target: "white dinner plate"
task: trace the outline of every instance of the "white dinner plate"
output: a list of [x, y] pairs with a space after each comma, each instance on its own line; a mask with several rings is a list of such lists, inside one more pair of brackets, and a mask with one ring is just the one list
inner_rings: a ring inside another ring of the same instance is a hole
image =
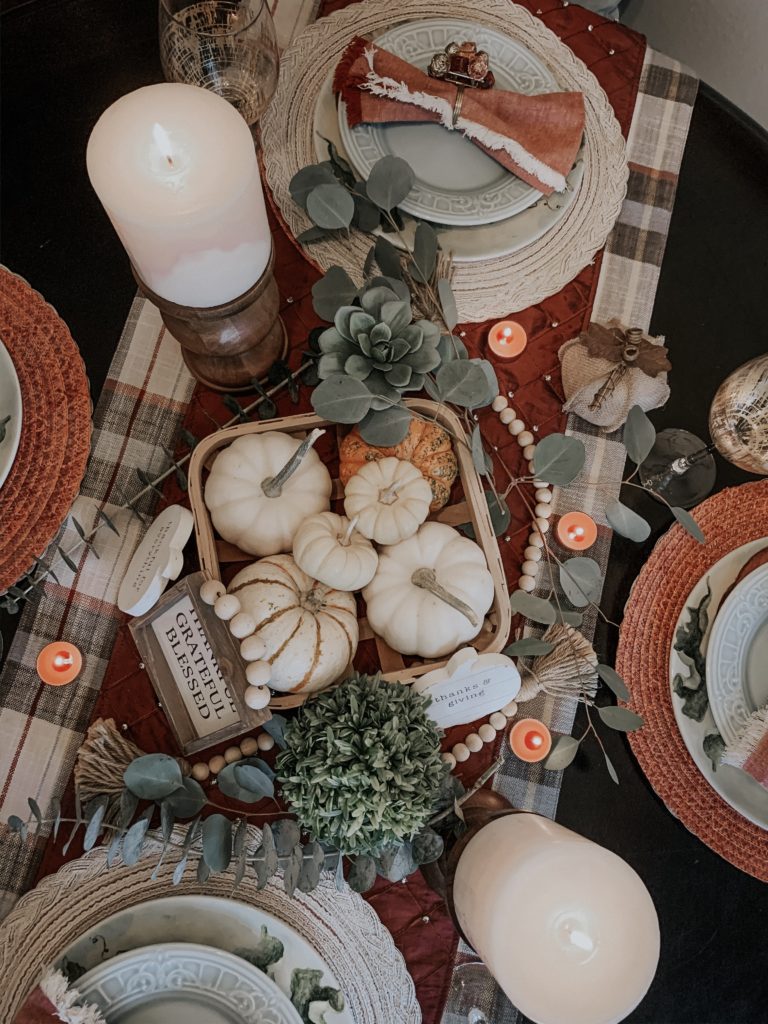
[[[676, 650], [672, 646], [669, 666], [670, 697], [676, 721], [684, 743], [700, 772], [720, 797], [745, 818], [764, 829], [768, 829], [768, 791], [749, 775], [734, 767], [721, 764], [714, 770], [710, 759], [704, 751], [703, 742], [706, 736], [719, 731], [711, 710], [707, 710], [702, 721], [697, 722], [682, 713], [683, 700], [674, 693], [672, 682], [677, 672], [688, 676], [688, 670]], [[714, 620], [723, 597], [749, 559], [768, 545], [768, 537], [748, 543], [730, 552], [714, 565], [694, 586], [687, 598], [675, 627], [674, 637], [680, 627], [689, 621], [688, 607], [697, 607], [706, 594], [708, 582], [712, 592], [712, 599], [708, 610], [710, 624]], [[711, 626], [705, 634], [702, 646], [705, 653], [711, 640]]]
[[[292, 971], [296, 968], [322, 970], [322, 985], [343, 988], [319, 954], [300, 934], [272, 915], [234, 898], [228, 899], [200, 894], [164, 897], [143, 902], [117, 912], [94, 925], [63, 951], [56, 964], [63, 968], [66, 963], [90, 971], [111, 957], [149, 945], [182, 941], [211, 946], [228, 953], [243, 956], [261, 940], [261, 928], [266, 927], [270, 936], [280, 941], [284, 948], [283, 958], [269, 968], [269, 973], [284, 994], [290, 996]], [[354, 1024], [348, 1008], [340, 1012], [327, 1011], [327, 1024]]]
[[768, 704], [768, 565], [763, 565], [752, 572], [735, 587], [725, 600], [712, 627], [707, 653], [706, 674], [709, 703], [720, 734], [729, 746], [743, 733], [751, 713]]
[[110, 1024], [302, 1024], [301, 1018], [288, 997], [258, 968], [236, 956], [208, 946], [179, 942], [149, 946], [121, 954], [99, 965], [78, 980], [77, 987], [82, 1002], [97, 1006]]
[[5, 437], [0, 443], [0, 487], [2, 487], [13, 465], [20, 441], [22, 425], [22, 398], [17, 373], [13, 362], [2, 340], [0, 340], [0, 422], [10, 417], [5, 424]]
[[[430, 123], [362, 124], [350, 129], [344, 103], [340, 100], [338, 113], [340, 134], [351, 162], [362, 178], [367, 178], [374, 164], [383, 156], [394, 155], [405, 159], [414, 170], [416, 181], [410, 194], [399, 208], [415, 217], [442, 224], [464, 226], [480, 225], [508, 219], [532, 205], [541, 197], [541, 193], [506, 169], [460, 133]], [[522, 44], [497, 31], [463, 19], [437, 18], [410, 22], [393, 27], [376, 38], [376, 44], [426, 72], [432, 56], [454, 41], [471, 40], [488, 53], [497, 88], [529, 95], [556, 91], [558, 87], [552, 72]]]

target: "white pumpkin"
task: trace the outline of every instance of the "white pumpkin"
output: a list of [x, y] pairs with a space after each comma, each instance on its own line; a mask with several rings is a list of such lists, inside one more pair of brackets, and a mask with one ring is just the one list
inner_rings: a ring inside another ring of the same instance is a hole
[[430, 522], [423, 524], [414, 536], [380, 552], [379, 567], [371, 583], [363, 591], [368, 621], [373, 631], [383, 638], [389, 646], [400, 653], [429, 659], [446, 655], [478, 635], [494, 597], [494, 585], [482, 548], [448, 525]]
[[329, 508], [332, 485], [331, 475], [311, 445], [324, 431], [314, 429], [304, 442], [279, 431], [242, 435], [217, 455], [206, 484], [204, 496], [214, 527], [222, 538], [248, 553], [263, 556], [290, 550], [296, 530], [306, 516]]
[[264, 651], [261, 660], [270, 664], [271, 672], [268, 685], [279, 692], [307, 692], [320, 689], [337, 680], [354, 657], [359, 637], [355, 596], [350, 593], [336, 590], [319, 583], [300, 569], [290, 555], [277, 554], [249, 565], [235, 576], [228, 588], [230, 594], [238, 597], [243, 611], [252, 617], [256, 624], [253, 636], [263, 641]]
[[351, 478], [346, 485], [344, 507], [348, 519], [358, 519], [357, 529], [364, 536], [380, 544], [391, 545], [412, 536], [427, 517], [432, 499], [431, 487], [419, 471], [411, 462], [392, 457], [364, 464]]
[[345, 591], [360, 590], [369, 583], [375, 574], [378, 563], [378, 555], [370, 540], [362, 536], [356, 528], [356, 521], [330, 512], [321, 512], [304, 520], [295, 535], [293, 545], [293, 557], [300, 569], [323, 584]]

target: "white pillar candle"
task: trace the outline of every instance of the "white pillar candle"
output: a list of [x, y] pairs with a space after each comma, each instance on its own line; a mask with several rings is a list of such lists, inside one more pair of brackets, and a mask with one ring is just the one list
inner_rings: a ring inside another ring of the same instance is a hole
[[469, 841], [458, 862], [453, 891], [455, 910], [461, 929], [513, 1004], [536, 1024], [618, 1024], [638, 1005], [650, 986], [658, 963], [660, 942], [658, 920], [650, 895], [636, 872], [617, 855], [539, 815], [522, 813], [502, 817], [486, 825]]
[[214, 93], [196, 86], [166, 83], [144, 87], [122, 97], [104, 112], [93, 129], [87, 149], [87, 167], [90, 180], [142, 280], [158, 295], [179, 305], [208, 308], [227, 302], [246, 292], [260, 278], [270, 258], [271, 240], [255, 149], [249, 128], [235, 108]]

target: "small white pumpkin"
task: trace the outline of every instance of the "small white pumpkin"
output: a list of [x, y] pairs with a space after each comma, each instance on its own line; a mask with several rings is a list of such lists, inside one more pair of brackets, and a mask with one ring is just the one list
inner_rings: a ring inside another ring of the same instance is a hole
[[290, 550], [296, 530], [306, 516], [329, 508], [332, 485], [331, 475], [311, 445], [325, 432], [316, 428], [303, 442], [279, 431], [239, 436], [216, 457], [206, 484], [204, 497], [214, 526], [221, 537], [247, 553], [262, 556]]
[[494, 586], [482, 548], [446, 524], [430, 522], [423, 524], [414, 536], [380, 552], [379, 566], [373, 580], [363, 591], [368, 621], [373, 631], [383, 638], [389, 646], [400, 653], [425, 658], [436, 658], [448, 654], [475, 637], [480, 632], [484, 617], [493, 602]]
[[321, 512], [304, 520], [295, 535], [293, 546], [293, 557], [300, 569], [321, 583], [345, 591], [360, 590], [369, 583], [375, 574], [378, 563], [378, 555], [371, 542], [356, 530], [357, 522], [331, 512]]
[[344, 507], [348, 519], [358, 519], [357, 529], [364, 536], [380, 544], [391, 545], [412, 536], [427, 517], [432, 499], [431, 487], [416, 467], [409, 461], [389, 457], [363, 465], [346, 484]]
[[356, 652], [359, 636], [355, 596], [349, 593], [332, 589], [303, 572], [290, 555], [277, 554], [256, 562], [239, 572], [230, 583], [229, 592], [238, 598], [244, 611], [251, 615], [257, 625], [252, 636], [262, 639], [265, 649], [261, 660], [270, 664], [271, 671], [268, 686], [281, 692], [315, 691], [329, 685], [340, 677]]

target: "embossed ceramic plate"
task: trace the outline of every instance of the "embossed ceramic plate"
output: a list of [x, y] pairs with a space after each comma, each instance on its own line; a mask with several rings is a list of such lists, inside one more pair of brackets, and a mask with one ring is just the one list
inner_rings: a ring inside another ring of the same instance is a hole
[[302, 1024], [301, 1019], [290, 1001], [262, 971], [240, 958], [213, 948], [189, 943], [175, 943], [149, 946], [119, 955], [92, 970], [78, 980], [77, 987], [83, 1002], [97, 1005], [111, 1024]]
[[[284, 956], [269, 968], [269, 975], [286, 996], [290, 996], [292, 972], [295, 968], [321, 970], [323, 986], [342, 988], [335, 975], [309, 942], [277, 917], [238, 899], [197, 894], [162, 897], [127, 907], [95, 923], [66, 948], [57, 959], [57, 966], [63, 967], [65, 961], [89, 972], [115, 955], [150, 945], [184, 941], [209, 946], [241, 957], [248, 954], [261, 941], [261, 928], [266, 927], [269, 935], [283, 943]], [[341, 1012], [327, 1012], [328, 1024], [353, 1024], [353, 1017], [346, 1006]]]
[[[745, 773], [731, 766], [721, 765], [715, 771], [703, 748], [704, 737], [719, 730], [709, 708], [701, 722], [697, 722], [682, 713], [683, 702], [672, 689], [672, 681], [678, 672], [688, 672], [674, 647], [670, 653], [670, 698], [678, 728], [687, 749], [700, 772], [719, 796], [745, 818], [762, 828], [768, 829], [768, 792], [755, 780]], [[708, 582], [712, 592], [712, 598], [709, 608], [709, 621], [712, 622], [724, 595], [749, 559], [768, 544], [768, 537], [747, 544], [730, 552], [714, 565], [696, 584], [686, 599], [676, 625], [673, 636], [684, 622], [688, 621], [687, 607], [698, 605], [706, 593]], [[711, 626], [704, 636], [703, 647], [706, 652], [711, 639]]]
[[768, 704], [768, 566], [762, 566], [751, 573], [735, 587], [725, 600], [714, 622], [707, 652], [707, 684], [710, 706], [719, 731], [727, 745], [735, 742], [745, 727], [752, 712]]
[[[436, 124], [359, 125], [353, 129], [348, 126], [345, 105], [340, 101], [338, 115], [341, 138], [350, 160], [361, 177], [366, 177], [377, 160], [386, 155], [396, 155], [406, 160], [415, 172], [416, 182], [409, 196], [400, 206], [404, 211], [419, 218], [446, 225], [481, 225], [507, 219], [528, 208], [541, 198], [541, 193], [506, 170], [458, 132], [451, 132]], [[488, 53], [498, 88], [529, 94], [557, 91], [557, 82], [550, 70], [520, 43], [497, 31], [466, 20], [445, 18], [409, 22], [390, 29], [376, 38], [378, 44], [423, 70], [427, 69], [432, 56], [453, 41], [472, 40]]]
[[5, 435], [0, 444], [0, 488], [11, 470], [19, 446], [22, 424], [22, 398], [17, 373], [13, 362], [4, 344], [0, 341], [0, 424], [8, 418], [4, 426]]

